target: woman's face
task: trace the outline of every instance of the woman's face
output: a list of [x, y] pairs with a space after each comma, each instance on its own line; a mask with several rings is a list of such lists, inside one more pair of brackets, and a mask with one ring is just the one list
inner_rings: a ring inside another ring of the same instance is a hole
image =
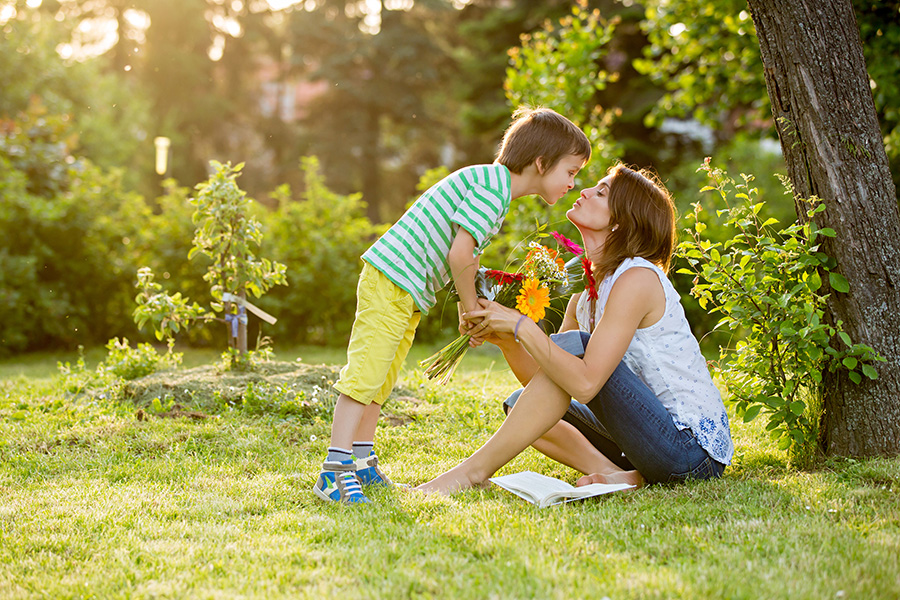
[[601, 180], [593, 187], [583, 190], [571, 209], [566, 214], [568, 220], [581, 230], [602, 231], [609, 227], [611, 217], [608, 203], [609, 191], [613, 176], [609, 175]]

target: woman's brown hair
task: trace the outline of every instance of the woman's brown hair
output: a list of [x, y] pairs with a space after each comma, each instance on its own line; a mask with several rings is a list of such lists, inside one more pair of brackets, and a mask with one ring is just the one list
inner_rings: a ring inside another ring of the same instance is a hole
[[641, 257], [659, 266], [664, 272], [668, 272], [676, 240], [675, 209], [671, 195], [655, 174], [645, 169], [635, 170], [617, 163], [607, 171], [612, 177], [609, 186], [608, 201], [611, 231], [607, 237], [601, 255], [593, 264], [594, 276], [598, 282], [612, 273], [626, 258]]

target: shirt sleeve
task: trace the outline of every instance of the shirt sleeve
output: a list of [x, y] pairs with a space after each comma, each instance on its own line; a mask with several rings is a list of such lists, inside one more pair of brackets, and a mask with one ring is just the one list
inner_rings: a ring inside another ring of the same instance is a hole
[[466, 194], [460, 202], [450, 220], [467, 230], [475, 238], [477, 252], [483, 249], [497, 230], [505, 215], [503, 200], [495, 193], [481, 186], [473, 186]]

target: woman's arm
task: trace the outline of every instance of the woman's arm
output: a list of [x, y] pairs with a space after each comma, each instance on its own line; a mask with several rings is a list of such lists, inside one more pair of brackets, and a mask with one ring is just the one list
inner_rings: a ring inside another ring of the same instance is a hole
[[[500, 347], [506, 361], [523, 388], [540, 368], [538, 364], [521, 343], [516, 342], [514, 336], [508, 333], [497, 333], [486, 340]], [[569, 300], [563, 322], [560, 327], [560, 332], [578, 328], [575, 311], [581, 293], [572, 296]]]
[[[572, 397], [584, 404], [594, 398], [622, 359], [637, 329], [651, 325], [659, 319], [665, 309], [665, 295], [656, 273], [650, 269], [636, 268], [624, 272], [613, 286], [603, 314], [592, 335], [583, 359], [574, 356], [557, 347], [531, 320], [523, 320], [518, 331], [519, 340], [541, 370]], [[520, 313], [493, 303], [490, 309], [476, 312], [472, 316], [485, 317], [482, 327], [501, 332], [512, 332]]]

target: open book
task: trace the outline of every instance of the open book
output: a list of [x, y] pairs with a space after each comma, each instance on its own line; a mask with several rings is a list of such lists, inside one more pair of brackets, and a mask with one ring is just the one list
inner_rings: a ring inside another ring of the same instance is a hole
[[603, 484], [597, 483], [579, 487], [574, 487], [567, 483], [557, 479], [529, 471], [524, 471], [519, 473], [490, 478], [491, 482], [542, 508], [561, 503], [605, 494], [635, 487], [629, 484]]

